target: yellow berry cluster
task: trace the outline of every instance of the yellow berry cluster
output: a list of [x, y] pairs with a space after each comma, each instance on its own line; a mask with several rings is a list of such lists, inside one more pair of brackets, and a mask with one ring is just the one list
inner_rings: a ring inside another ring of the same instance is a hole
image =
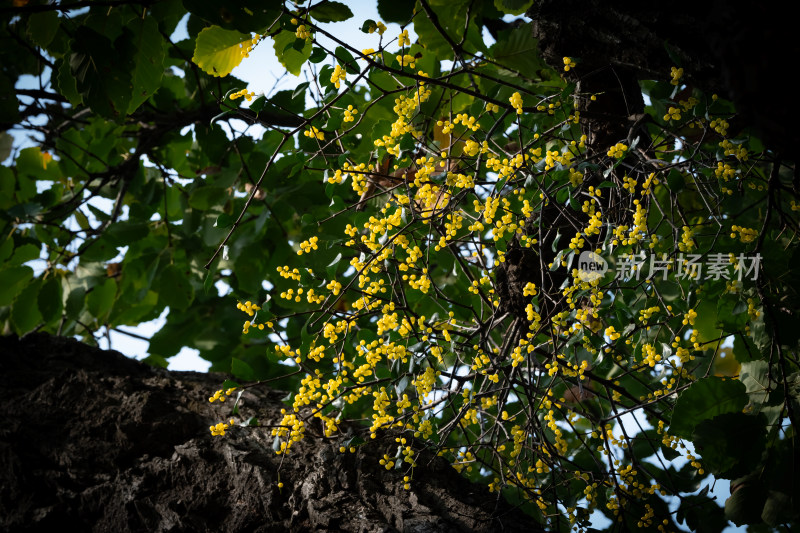
[[324, 133], [312, 125], [309, 129], [304, 131], [304, 136], [315, 139], [320, 140], [324, 140], [325, 138]]
[[[383, 95], [381, 113], [392, 113], [359, 157], [349, 153], [326, 161], [328, 184], [343, 185], [349, 197], [370, 199], [353, 205], [363, 212], [340, 222], [342, 268], [317, 276], [297, 268], [278, 267], [280, 287], [270, 313], [283, 306], [285, 316], [273, 318], [278, 327], [264, 336], [300, 383], [273, 432], [278, 453], [287, 453], [305, 434], [305, 425], [316, 417], [326, 438], [341, 438], [341, 453], [357, 449], [339, 429], [345, 407], [357, 405], [371, 439], [391, 428], [397, 439], [379, 462], [388, 470], [404, 468], [403, 488], [410, 490], [416, 456], [410, 438], [428, 439], [447, 428], [463, 436], [497, 427], [485, 436], [498, 460], [486, 459], [476, 445], [443, 446], [441, 451], [459, 471], [490, 474], [492, 491], [514, 486], [546, 513], [566, 515], [574, 525], [584, 520], [581, 510], [552, 500], [546, 492], [578, 446], [567, 428], [579, 428], [589, 446], [613, 462], [616, 480], [581, 470], [575, 476], [590, 511], [617, 482], [618, 494], [607, 497], [607, 507], [618, 518], [627, 508], [617, 497], [643, 498], [663, 490], [625, 462], [633, 441], [620, 427], [593, 419], [589, 407], [638, 408], [636, 398], [651, 405], [680, 393], [705, 370], [696, 359], [708, 345], [696, 328], [698, 282], [680, 282], [683, 302], [665, 305], [657, 278], [646, 280], [641, 269], [612, 285], [640, 289], [626, 316], [605, 314], [620, 295], [599, 280], [585, 281], [574, 268], [557, 291], [529, 282], [522, 287], [523, 303], [510, 319], [502, 300], [501, 269], [513, 268], [519, 246], [530, 254], [542, 238], [552, 242], [551, 225], [543, 215], [547, 206], [576, 211], [579, 218], [551, 251], [561, 254], [549, 267], [563, 270], [584, 249], [600, 253], [619, 246], [635, 264], [648, 248], [694, 252], [706, 243], [707, 220], [680, 204], [665, 212], [677, 174], [685, 188], [698, 186], [699, 170], [727, 182], [750, 172], [732, 158], [748, 156], [739, 139], [727, 139], [728, 121], [716, 117], [709, 126], [727, 140], [725, 159], [710, 158], [695, 167], [683, 164], [684, 147], [663, 153], [644, 148], [641, 160], [621, 162], [631, 149], [624, 141], [604, 147], [590, 165], [584, 157], [589, 141], [576, 125], [582, 120], [573, 103], [557, 94], [541, 97], [534, 117], [526, 117], [520, 88], [507, 101], [520, 119], [502, 124], [515, 138], [487, 137], [501, 106], [475, 97], [470, 105], [455, 99], [433, 127], [423, 105], [432, 95], [421, 70], [407, 86]], [[336, 101], [327, 109], [339, 111], [343, 124], [370, 117], [374, 107], [355, 84], [337, 107]], [[684, 119], [702, 128], [697, 97], [667, 104], [666, 122]], [[363, 50], [377, 69], [396, 56], [398, 64], [415, 69], [421, 62], [415, 48], [388, 53]], [[301, 339], [291, 338], [282, 320], [303, 314], [320, 317]], [[518, 337], [505, 341], [497, 331], [480, 331], [485, 319], [517, 323]], [[596, 378], [599, 357], [606, 357], [621, 370], [606, 382]], [[536, 373], [537, 385], [523, 406], [515, 384]], [[297, 243], [298, 256], [319, 250], [318, 236]], [[758, 237], [754, 230], [732, 226], [732, 236], [746, 243]], [[632, 379], [649, 384], [647, 390], [632, 397], [624, 386]], [[632, 517], [647, 527], [656, 527], [651, 507]], [[327, 134], [338, 143], [355, 129], [330, 127]], [[346, 76], [343, 66], [336, 64], [330, 82], [339, 89]], [[565, 307], [547, 315], [543, 305], [557, 296]], [[307, 123], [304, 136], [323, 141], [326, 135]], [[467, 290], [450, 297], [456, 279], [469, 279]], [[605, 167], [607, 183], [597, 186], [595, 166]], [[252, 318], [259, 309], [248, 302], [237, 307]], [[436, 98], [453, 96], [433, 79]], [[747, 311], [752, 323], [761, 312], [751, 301]], [[401, 48], [411, 45], [407, 29], [397, 39]], [[425, 317], [420, 309], [433, 302], [436, 316]], [[531, 428], [532, 418], [544, 421], [545, 433]], [[737, 294], [748, 290], [728, 281], [727, 291]], [[665, 446], [679, 445], [659, 427]], [[577, 67], [575, 59], [564, 57], [564, 71]], [[445, 269], [438, 260], [442, 253], [452, 255]], [[684, 73], [673, 68], [673, 81], [677, 86]], [[670, 163], [650, 164], [647, 157]]]
[[367, 31], [371, 34], [376, 32], [377, 31], [381, 36], [385, 32], [387, 28], [383, 22], [379, 21], [375, 22], [375, 23], [370, 25]]
[[516, 111], [519, 116], [523, 113], [522, 105], [523, 107], [523, 101], [520, 93], [515, 91], [509, 99], [512, 106]]
[[304, 253], [309, 253], [313, 250], [318, 250], [318, 242], [319, 238], [315, 236], [305, 241], [301, 242], [299, 246], [300, 250], [297, 251], [297, 255], [301, 255]]
[[623, 143], [617, 143], [609, 149], [607, 153], [608, 156], [613, 158], [620, 159], [624, 158], [629, 147]]
[[405, 29], [399, 34], [398, 39], [398, 46], [402, 47], [411, 44], [410, 38], [407, 29]]
[[[297, 26], [295, 33], [297, 39], [310, 40], [314, 37], [313, 36], [310, 30], [306, 25], [302, 24]], [[293, 23], [297, 24], [297, 19], [292, 19]]]
[[749, 243], [753, 242], [757, 239], [759, 235], [759, 231], [755, 229], [748, 228], [736, 225], [732, 225], [730, 237], [736, 240], [738, 231], [738, 238], [741, 242], [745, 243]]
[[225, 436], [225, 431], [235, 424], [235, 419], [231, 419], [227, 422], [229, 423], [221, 422], [209, 427], [212, 436]]
[[213, 403], [215, 401], [225, 402], [226, 396], [230, 396], [236, 389], [235, 386], [234, 388], [230, 388], [226, 390], [220, 390], [216, 391], [214, 395], [209, 398], [209, 402]]
[[681, 119], [681, 109], [674, 107], [669, 107], [668, 112], [662, 117], [666, 121], [676, 120], [676, 121]]
[[243, 89], [235, 92], [230, 95], [230, 99], [233, 100], [244, 97], [249, 102], [255, 95], [255, 93], [247, 89]]
[[341, 88], [341, 82], [346, 80], [346, 71], [342, 66], [337, 63], [331, 76], [330, 81], [337, 89]]
[[343, 122], [352, 122], [355, 120], [354, 116], [359, 113], [358, 112], [358, 108], [357, 110], [353, 105], [348, 105], [348, 108], [344, 110], [344, 115]]
[[676, 86], [679, 84], [680, 80], [683, 76], [684, 72], [684, 68], [671, 67], [671, 84]]

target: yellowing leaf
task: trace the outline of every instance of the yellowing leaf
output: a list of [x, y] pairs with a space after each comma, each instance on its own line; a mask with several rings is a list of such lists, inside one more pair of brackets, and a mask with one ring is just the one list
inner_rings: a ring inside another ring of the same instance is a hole
[[733, 377], [738, 376], [741, 368], [741, 366], [734, 356], [732, 347], [726, 347], [717, 349], [713, 363], [713, 374], [718, 377]]
[[215, 25], [202, 30], [196, 39], [195, 50], [192, 61], [208, 74], [221, 77], [227, 76], [233, 69], [240, 64], [243, 58], [241, 43], [251, 40], [251, 36], [234, 30], [225, 30]]

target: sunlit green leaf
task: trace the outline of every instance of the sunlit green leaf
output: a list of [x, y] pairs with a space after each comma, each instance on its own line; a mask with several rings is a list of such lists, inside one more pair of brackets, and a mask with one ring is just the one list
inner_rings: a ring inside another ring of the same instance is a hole
[[537, 41], [534, 37], [530, 24], [523, 24], [511, 30], [492, 46], [491, 52], [499, 63], [530, 77], [535, 77], [537, 72], [545, 67], [539, 58]]
[[252, 36], [233, 30], [225, 30], [215, 25], [202, 30], [197, 38], [192, 61], [196, 64], [205, 72], [214, 76], [227, 76], [234, 68], [240, 64], [244, 57], [242, 53], [244, 43], [250, 40]]
[[291, 46], [296, 41], [296, 35], [288, 31], [283, 31], [274, 37], [274, 47], [275, 53], [282, 65], [291, 73], [296, 76], [300, 74], [302, 65], [310, 58], [313, 46], [311, 42], [307, 41], [304, 47], [299, 51]]

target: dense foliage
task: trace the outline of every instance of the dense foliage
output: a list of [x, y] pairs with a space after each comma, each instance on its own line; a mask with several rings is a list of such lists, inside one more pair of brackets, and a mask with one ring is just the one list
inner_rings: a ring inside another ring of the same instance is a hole
[[[393, 431], [398, 438], [381, 463], [402, 472], [411, 491], [425, 465], [413, 460], [421, 446], [434, 448], [468, 478], [486, 483], [548, 527], [585, 528], [594, 510], [627, 529], [721, 531], [728, 519], [760, 529], [796, 522], [796, 420], [800, 391], [797, 276], [798, 187], [793, 166], [765, 148], [725, 99], [691, 86], [679, 65], [639, 85], [621, 125], [607, 119], [611, 91], [587, 92], [579, 56], [548, 66], [539, 56], [524, 0], [377, 2], [381, 20], [357, 20], [375, 48], [355, 50], [331, 23], [359, 17], [354, 6], [332, 1], [271, 7], [245, 0], [219, 7], [197, 0], [147, 2], [20, 3], [3, 9], [0, 138], [4, 164], [0, 169], [0, 318], [7, 332], [45, 331], [89, 339], [169, 313], [165, 326], [150, 339], [149, 361], [162, 366], [185, 345], [193, 347], [218, 370], [237, 376], [210, 399], [222, 400], [260, 382], [290, 392], [283, 419], [268, 422], [277, 454], [288, 454], [300, 438], [335, 438], [345, 454], [378, 432]], [[294, 88], [256, 96], [230, 73], [256, 46], [271, 46], [289, 74], [308, 76]], [[211, 433], [223, 436], [230, 424], [259, 425], [227, 403]], [[709, 477], [732, 480], [733, 495], [722, 510], [708, 494]], [[185, 33], [174, 32], [189, 11]], [[383, 23], [401, 24], [399, 36]]]

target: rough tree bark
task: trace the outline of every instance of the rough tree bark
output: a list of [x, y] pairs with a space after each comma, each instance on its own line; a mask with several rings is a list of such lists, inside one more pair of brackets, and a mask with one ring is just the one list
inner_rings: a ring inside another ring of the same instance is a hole
[[[486, 490], [465, 480], [442, 459], [429, 452], [420, 452], [411, 490], [403, 490], [403, 470], [386, 471], [377, 461], [395, 444], [391, 434], [367, 443], [353, 453], [340, 454], [338, 442], [313, 437], [321, 428], [308, 427], [308, 436], [285, 457], [274, 454], [269, 428], [233, 428], [222, 437], [211, 437], [209, 427], [231, 411], [208, 403], [208, 396], [218, 389], [225, 376], [186, 372], [167, 372], [66, 338], [34, 334], [23, 339], [0, 337], [0, 477], [0, 529], [7, 531], [57, 531], [68, 525], [75, 531], [354, 531], [365, 532], [412, 531], [536, 531], [530, 519]], [[242, 395], [243, 414], [257, 416], [263, 426], [279, 422], [284, 393], [256, 387]]]
[[[716, 0], [705, 2], [678, 0], [665, 4], [632, 0], [537, 0], [528, 13], [534, 24], [534, 36], [538, 39], [543, 59], [560, 69], [563, 56], [579, 58], [579, 64], [569, 75], [581, 79], [583, 93], [601, 95], [593, 105], [581, 110], [583, 118], [600, 120], [593, 127], [594, 135], [602, 135], [609, 126], [624, 129], [627, 119], [638, 111], [641, 99], [637, 79], [668, 79], [671, 66], [682, 66], [685, 70], [684, 83], [711, 93], [717, 92], [733, 101], [740, 116], [738, 127], [752, 126], [769, 147], [788, 159], [797, 161], [800, 133], [795, 125], [800, 118], [800, 107], [791, 101], [796, 83], [791, 72], [800, 51], [800, 40], [796, 38], [795, 20], [789, 4], [776, 2], [755, 2], [744, 0]], [[618, 131], [610, 131], [607, 140], [613, 143], [619, 141]]]

